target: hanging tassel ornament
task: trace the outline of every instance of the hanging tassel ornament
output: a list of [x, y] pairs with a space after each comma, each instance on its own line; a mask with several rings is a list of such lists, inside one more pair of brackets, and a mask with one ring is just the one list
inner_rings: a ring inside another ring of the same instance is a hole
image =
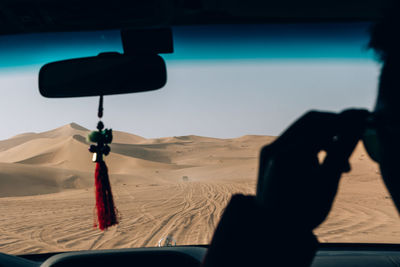
[[[101, 120], [100, 120], [97, 126], [98, 131], [94, 131], [89, 134], [88, 140], [93, 143], [97, 143], [97, 145], [90, 145], [89, 151], [93, 153], [93, 160], [96, 164], [95, 171], [95, 189], [96, 201], [97, 223], [95, 223], [95, 227], [99, 227], [100, 230], [104, 230], [111, 226], [118, 224], [117, 211], [115, 207], [109, 179], [107, 166], [103, 159], [103, 155], [106, 156], [110, 153], [110, 149], [109, 145], [112, 141], [112, 129], [103, 129], [104, 125]], [[99, 104], [98, 117], [101, 119], [103, 115], [103, 97], [101, 94]]]

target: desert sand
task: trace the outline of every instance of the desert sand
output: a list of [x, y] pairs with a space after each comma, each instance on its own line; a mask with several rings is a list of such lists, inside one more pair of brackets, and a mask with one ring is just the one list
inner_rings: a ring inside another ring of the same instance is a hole
[[[148, 139], [128, 133], [115, 131], [112, 152], [106, 159], [109, 169], [113, 192], [121, 223], [103, 232], [93, 227], [95, 217], [93, 179], [94, 165], [91, 161], [86, 135], [90, 131], [74, 123], [50, 131], [41, 133], [25, 133], [0, 142], [0, 252], [18, 254], [114, 248], [141, 247], [155, 247], [161, 238], [171, 235], [179, 245], [208, 244], [215, 228], [227, 202], [233, 193], [255, 194], [259, 150], [264, 145], [273, 141], [276, 137], [264, 136], [247, 136], [231, 139], [220, 139], [196, 136], [188, 136]], [[400, 220], [388, 193], [382, 184], [378, 166], [369, 159], [360, 143], [351, 158], [352, 171], [343, 177], [333, 209], [327, 221], [315, 231], [321, 242], [361, 242], [400, 243]]]

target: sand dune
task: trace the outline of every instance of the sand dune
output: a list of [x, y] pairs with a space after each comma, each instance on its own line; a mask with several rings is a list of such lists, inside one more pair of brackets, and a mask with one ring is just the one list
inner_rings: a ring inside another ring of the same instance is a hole
[[[262, 146], [273, 141], [276, 137], [250, 135], [229, 139], [220, 139], [195, 135], [149, 139], [123, 132], [115, 131], [111, 154], [106, 159], [109, 169], [115, 199], [121, 218], [120, 224], [104, 232], [93, 228], [94, 211], [93, 172], [94, 168], [86, 139], [89, 130], [76, 124], [72, 123], [47, 132], [22, 134], [0, 142], [0, 212], [5, 215], [0, 219], [0, 251], [13, 254], [91, 249], [156, 246], [159, 239], [171, 234], [179, 245], [208, 243], [229, 198], [234, 193], [254, 194], [255, 190], [259, 151]], [[351, 158], [352, 172], [344, 176], [334, 208], [327, 221], [316, 230], [319, 240], [327, 242], [400, 242], [400, 226], [398, 215], [381, 181], [377, 165], [370, 160], [360, 143]]]
[[141, 143], [146, 141], [146, 139], [140, 136], [124, 132], [118, 131], [114, 131], [114, 134], [113, 143], [128, 144], [134, 144]]
[[59, 192], [70, 189], [83, 188], [87, 188], [93, 185], [92, 177], [92, 173], [79, 171], [72, 171], [64, 169], [55, 168], [14, 163], [0, 163], [0, 197], [23, 196], [28, 196], [52, 193]]

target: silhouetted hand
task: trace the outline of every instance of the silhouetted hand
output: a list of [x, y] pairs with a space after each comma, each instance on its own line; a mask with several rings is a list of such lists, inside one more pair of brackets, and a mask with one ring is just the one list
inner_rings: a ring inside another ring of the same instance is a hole
[[[262, 149], [260, 159], [259, 178], [256, 197], [252, 196], [234, 195], [225, 210], [215, 232], [206, 256], [203, 261], [202, 267], [237, 266], [291, 266], [306, 267], [310, 266], [318, 247], [318, 241], [311, 231], [325, 220], [330, 210], [337, 191], [338, 184], [342, 173], [350, 170], [348, 159], [360, 139], [364, 129], [364, 123], [369, 112], [365, 110], [349, 110], [339, 114], [318, 112], [310, 112], [303, 116], [285, 131], [276, 141]], [[326, 150], [326, 157], [321, 164], [318, 159], [318, 152]]]
[[[264, 147], [261, 152], [260, 159], [259, 178], [257, 188], [257, 200], [270, 216], [270, 220], [283, 227], [290, 227], [291, 231], [308, 231], [315, 228], [324, 221], [330, 210], [337, 191], [339, 181], [342, 173], [350, 170], [348, 160], [355, 147], [360, 139], [364, 129], [364, 122], [369, 113], [365, 110], [348, 110], [339, 114], [320, 112], [308, 112], [291, 126], [273, 143]], [[326, 156], [321, 164], [318, 160], [318, 152], [325, 150]]]

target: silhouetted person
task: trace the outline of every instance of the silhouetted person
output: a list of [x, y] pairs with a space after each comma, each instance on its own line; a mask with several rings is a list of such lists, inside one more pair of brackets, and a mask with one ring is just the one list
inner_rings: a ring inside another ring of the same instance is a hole
[[389, 191], [398, 210], [400, 210], [400, 173], [399, 162], [400, 140], [400, 38], [399, 34], [400, 24], [400, 1], [395, 1], [393, 6], [385, 18], [381, 23], [376, 24], [371, 33], [370, 47], [374, 49], [383, 64], [381, 71], [378, 96], [374, 112], [375, 122], [375, 127], [377, 131], [377, 144], [379, 148], [375, 153], [375, 159], [380, 165], [381, 173], [384, 181]]
[[[203, 262], [203, 266], [310, 266], [318, 246], [318, 242], [312, 231], [325, 220], [331, 208], [342, 173], [350, 170], [348, 160], [357, 143], [363, 139], [369, 153], [380, 165], [382, 176], [398, 209], [400, 208], [400, 168], [398, 167], [400, 146], [400, 42], [397, 38], [400, 21], [393, 12], [385, 17], [384, 21], [374, 26], [371, 33], [370, 47], [376, 51], [383, 63], [380, 80], [378, 97], [375, 110], [371, 113], [365, 110], [349, 110], [339, 114], [319, 112], [307, 113], [286, 130], [276, 141], [261, 150], [257, 196], [234, 195], [224, 213], [214, 234], [209, 250]], [[322, 150], [326, 151], [326, 157], [321, 164], [316, 156]], [[366, 127], [377, 134], [365, 137]], [[400, 3], [390, 10], [400, 12]]]

